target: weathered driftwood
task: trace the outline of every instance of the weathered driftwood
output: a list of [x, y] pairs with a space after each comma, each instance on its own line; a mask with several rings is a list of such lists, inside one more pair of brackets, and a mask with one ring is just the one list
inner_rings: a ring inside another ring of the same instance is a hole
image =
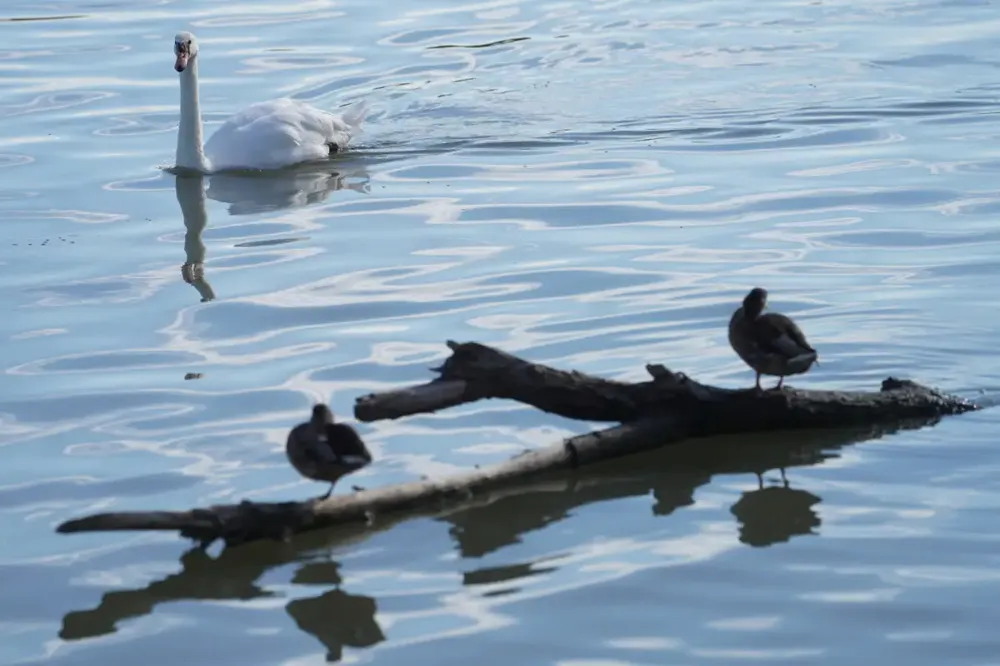
[[619, 421], [621, 425], [579, 436], [514, 457], [508, 461], [445, 478], [423, 480], [326, 499], [298, 502], [222, 505], [182, 512], [129, 512], [100, 514], [67, 521], [58, 527], [59, 532], [126, 530], [175, 530], [206, 545], [219, 538], [232, 545], [260, 539], [286, 539], [296, 533], [340, 524], [373, 523], [380, 516], [411, 511], [440, 510], [444, 505], [478, 499], [541, 475], [657, 448], [692, 437], [782, 429], [870, 426], [896, 427], [908, 420], [928, 424], [944, 416], [975, 410], [976, 404], [906, 380], [886, 379], [878, 392], [809, 391], [790, 388], [762, 393], [709, 386], [658, 365], [646, 366], [652, 380], [636, 383], [619, 382], [535, 364], [482, 344], [447, 342], [453, 353], [437, 371], [441, 377], [422, 385], [358, 398], [354, 415], [365, 422], [432, 411], [485, 398], [510, 398], [554, 414], [592, 421]]
[[[531, 532], [564, 521], [587, 505], [630, 498], [620, 509], [663, 517], [694, 504], [696, 493], [718, 475], [746, 475], [787, 468], [792, 487], [766, 483], [762, 489], [748, 479], [744, 490], [730, 508], [742, 542], [763, 547], [821, 530], [822, 511], [816, 511], [816, 496], [800, 488], [795, 470], [839, 457], [842, 448], [897, 430], [878, 427], [858, 427], [808, 431], [788, 431], [714, 437], [659, 449], [562, 474], [549, 475], [490, 493], [433, 514], [434, 519], [446, 524], [456, 550], [471, 561], [462, 578], [466, 585], [497, 584], [544, 573], [555, 565], [543, 563], [493, 564], [483, 556], [524, 539]], [[366, 647], [378, 641], [382, 630], [375, 614], [380, 600], [358, 593], [342, 580], [337, 559], [311, 557], [313, 553], [363, 541], [413, 515], [398, 513], [380, 520], [371, 528], [359, 523], [353, 527], [307, 532], [287, 543], [259, 541], [244, 548], [228, 549], [213, 557], [195, 547], [180, 556], [181, 569], [130, 588], [126, 586], [107, 590], [96, 605], [69, 611], [63, 618], [59, 638], [69, 642], [114, 633], [123, 622], [151, 614], [159, 606], [187, 600], [254, 600], [276, 595], [260, 580], [269, 570], [295, 563], [294, 582], [315, 587], [317, 596], [298, 597], [286, 604], [286, 611], [302, 631], [315, 637], [335, 656], [343, 646]], [[899, 427], [920, 428], [927, 420], [916, 420]]]
[[871, 424], [899, 418], [939, 416], [961, 413], [977, 408], [973, 403], [906, 380], [886, 379], [878, 392], [798, 390], [791, 388], [760, 393], [749, 389], [728, 389], [702, 384], [682, 373], [672, 372], [661, 365], [646, 365], [650, 381], [632, 383], [609, 380], [573, 371], [564, 371], [531, 362], [478, 343], [447, 342], [453, 354], [436, 370], [441, 376], [428, 383], [358, 398], [354, 414], [360, 421], [375, 421], [428, 412], [487, 398], [512, 399], [567, 418], [607, 422], [630, 422], [645, 418], [669, 415], [683, 420], [681, 427], [690, 436], [780, 428], [827, 427], [856, 424]]

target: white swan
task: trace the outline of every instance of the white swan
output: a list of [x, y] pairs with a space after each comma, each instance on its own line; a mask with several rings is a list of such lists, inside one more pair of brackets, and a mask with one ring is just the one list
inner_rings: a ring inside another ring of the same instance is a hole
[[174, 51], [176, 56], [175, 69], [179, 74], [181, 105], [175, 166], [207, 173], [228, 169], [273, 169], [297, 163], [328, 158], [331, 154], [345, 150], [352, 136], [359, 130], [366, 113], [364, 102], [353, 105], [341, 116], [324, 111], [298, 101], [286, 98], [252, 104], [227, 120], [204, 145], [198, 86], [198, 44], [193, 34], [181, 31], [175, 36]]

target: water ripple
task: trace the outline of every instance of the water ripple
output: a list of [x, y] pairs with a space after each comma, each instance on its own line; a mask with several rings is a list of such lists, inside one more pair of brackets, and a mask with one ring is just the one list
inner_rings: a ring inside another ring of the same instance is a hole
[[[73, 2], [54, 9], [14, 0], [0, 22], [11, 34], [0, 54], [0, 114], [9, 122], [0, 150], [4, 242], [0, 246], [4, 393], [0, 394], [0, 528], [13, 535], [0, 550], [0, 664], [180, 663], [369, 661], [600, 664], [724, 661], [986, 663], [996, 655], [993, 515], [1000, 499], [993, 413], [985, 411], [919, 431], [793, 433], [695, 442], [554, 478], [403, 522], [380, 516], [370, 528], [316, 533], [285, 543], [207, 555], [164, 535], [54, 535], [52, 525], [83, 512], [306, 497], [325, 491], [288, 468], [283, 449], [286, 431], [322, 399], [345, 421], [358, 394], [425, 380], [447, 354], [444, 339], [479, 339], [535, 360], [628, 380], [646, 379], [645, 363], [659, 362], [723, 386], [750, 386], [754, 375], [729, 349], [724, 323], [749, 286], [767, 286], [773, 307], [798, 319], [825, 360], [795, 386], [871, 389], [890, 374], [973, 395], [996, 393], [995, 313], [997, 85], [991, 5], [943, 0], [870, 4], [656, 4], [628, 0], [535, 4], [514, 0], [400, 2]], [[183, 28], [199, 34], [205, 131], [252, 102], [286, 94], [332, 110], [365, 98], [373, 109], [353, 149], [335, 160], [276, 172], [194, 176], [172, 170], [178, 103], [170, 37]], [[588, 427], [506, 401], [491, 401], [396, 421], [357, 425], [377, 458], [336, 492], [452, 473], [568, 437]]]

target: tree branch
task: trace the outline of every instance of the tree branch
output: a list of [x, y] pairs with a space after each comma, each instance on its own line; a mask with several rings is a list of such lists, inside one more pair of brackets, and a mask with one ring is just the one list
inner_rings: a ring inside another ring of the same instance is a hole
[[878, 392], [792, 390], [758, 392], [753, 389], [729, 389], [702, 384], [684, 374], [673, 372], [661, 365], [646, 365], [651, 381], [634, 383], [620, 382], [536, 364], [483, 344], [447, 342], [453, 353], [436, 371], [441, 376], [427, 383], [361, 397], [355, 403], [355, 418], [367, 422], [425, 413], [486, 398], [510, 398], [549, 413], [580, 420], [610, 422], [629, 422], [644, 418], [669, 415], [683, 416], [691, 426], [707, 421], [707, 432], [727, 432], [796, 427], [820, 427], [874, 423], [884, 419], [941, 416], [975, 410], [976, 405], [959, 397], [947, 395], [908, 380], [886, 379]]
[[809, 391], [788, 388], [778, 391], [735, 390], [706, 385], [657, 365], [646, 366], [652, 380], [636, 383], [619, 382], [535, 364], [482, 344], [447, 342], [454, 354], [437, 370], [441, 377], [425, 384], [359, 398], [354, 411], [358, 420], [371, 421], [428, 412], [485, 398], [510, 398], [554, 414], [592, 421], [620, 421], [621, 425], [571, 438], [491, 466], [440, 479], [417, 481], [315, 501], [221, 505], [181, 512], [128, 512], [99, 514], [67, 521], [57, 528], [58, 533], [125, 530], [176, 530], [206, 546], [218, 538], [230, 546], [259, 539], [286, 539], [297, 533], [341, 524], [374, 523], [381, 516], [416, 511], [437, 511], [456, 503], [489, 501], [490, 496], [548, 473], [566, 470], [661, 447], [692, 437], [783, 429], [865, 426], [874, 428], [919, 427], [936, 422], [940, 417], [979, 409], [974, 403], [909, 381], [888, 378], [876, 392]]

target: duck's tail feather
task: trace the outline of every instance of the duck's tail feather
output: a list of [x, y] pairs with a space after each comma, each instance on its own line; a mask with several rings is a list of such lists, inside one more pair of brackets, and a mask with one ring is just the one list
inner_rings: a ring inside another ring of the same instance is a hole
[[814, 351], [796, 355], [787, 361], [787, 366], [790, 368], [797, 369], [802, 368], [798, 371], [803, 371], [814, 364], [818, 364], [818, 354]]

